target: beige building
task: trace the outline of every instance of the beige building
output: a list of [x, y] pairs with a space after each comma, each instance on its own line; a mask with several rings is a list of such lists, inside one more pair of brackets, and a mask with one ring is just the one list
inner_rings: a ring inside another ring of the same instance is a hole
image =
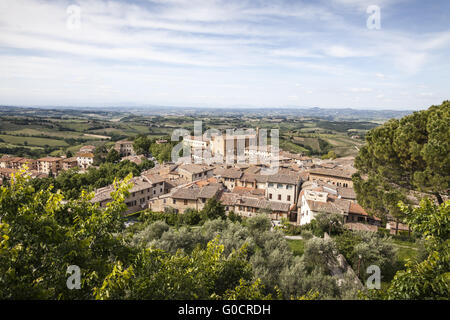
[[[124, 200], [128, 208], [125, 214], [128, 214], [140, 211], [146, 209], [151, 198], [156, 197], [164, 192], [164, 180], [156, 175], [150, 175], [146, 176], [134, 177], [130, 182], [134, 185], [129, 191], [129, 196]], [[98, 189], [96, 191], [95, 197], [90, 201], [100, 204], [101, 207], [106, 207], [106, 204], [112, 200], [111, 194], [114, 190], [113, 186], [111, 185], [106, 187]]]
[[78, 166], [78, 162], [76, 157], [70, 157], [72, 158], [67, 158], [62, 160], [62, 169], [66, 171], [72, 168], [77, 168]]
[[299, 193], [300, 187], [302, 181], [300, 175], [294, 172], [287, 174], [283, 173], [267, 176], [266, 199], [271, 201], [278, 202], [283, 202], [291, 204], [291, 205], [297, 203], [297, 198]]
[[210, 166], [197, 164], [184, 164], [186, 165], [182, 165], [177, 168], [177, 172], [181, 178], [185, 179], [189, 182], [191, 182], [202, 179], [206, 179], [212, 177], [214, 168]]
[[335, 169], [337, 168], [332, 169], [322, 168], [317, 168], [309, 170], [309, 177], [310, 181], [321, 181], [330, 184], [347, 188], [353, 188], [352, 174], [355, 172], [353, 170]]
[[51, 171], [54, 175], [57, 175], [63, 168], [63, 163], [62, 165], [63, 158], [53, 157], [47, 157], [39, 159], [38, 160], [38, 171], [41, 173], [50, 174]]
[[119, 153], [121, 157], [132, 156], [136, 155], [136, 154], [133, 147], [133, 141], [122, 140], [117, 142], [116, 143], [114, 147], [115, 150]]
[[29, 169], [30, 170], [37, 170], [38, 165], [38, 161], [34, 159], [25, 158], [19, 157], [3, 156], [0, 160], [0, 168], [6, 168], [10, 169], [19, 170], [22, 166], [26, 165]]
[[173, 209], [180, 213], [184, 213], [186, 209], [202, 210], [208, 199], [210, 199], [216, 196], [219, 197], [222, 191], [222, 187], [218, 184], [212, 185], [208, 185], [201, 187], [195, 184], [177, 188], [170, 193], [150, 200], [149, 205], [150, 210], [158, 212], [163, 212], [169, 209]]
[[267, 212], [272, 220], [279, 220], [283, 218], [290, 220], [292, 220], [291, 213], [294, 210], [295, 206], [285, 202], [279, 202], [269, 201], [262, 197], [245, 195], [241, 195], [233, 192], [234, 193], [223, 193], [220, 199], [221, 203], [225, 206], [226, 213], [230, 213], [231, 211], [244, 217], [250, 217], [255, 216], [263, 212]]
[[245, 150], [249, 150], [252, 146], [256, 147], [258, 144], [257, 134], [231, 135], [225, 135], [213, 136], [210, 143], [210, 147], [211, 151], [214, 156], [219, 155], [223, 157], [230, 156], [234, 156], [234, 161], [237, 161], [239, 156], [245, 159]]
[[237, 185], [237, 181], [242, 177], [243, 173], [243, 171], [237, 168], [219, 168], [214, 170], [214, 174], [218, 177], [219, 181], [223, 183], [225, 187], [229, 190], [233, 190]]
[[209, 147], [209, 141], [205, 140], [203, 140], [203, 137], [187, 136], [186, 135], [183, 139], [183, 143], [193, 149], [205, 149]]
[[78, 166], [83, 169], [86, 169], [93, 165], [94, 159], [94, 154], [92, 153], [81, 153], [81, 152], [76, 155], [76, 157]]

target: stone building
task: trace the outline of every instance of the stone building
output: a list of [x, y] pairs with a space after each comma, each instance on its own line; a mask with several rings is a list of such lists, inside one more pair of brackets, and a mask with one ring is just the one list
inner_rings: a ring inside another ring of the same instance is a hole
[[38, 159], [38, 171], [41, 173], [50, 174], [50, 172], [55, 175], [57, 175], [63, 168], [63, 163], [62, 165], [63, 158], [53, 157], [46, 157]]
[[122, 157], [132, 156], [136, 155], [136, 154], [133, 147], [133, 141], [122, 140], [116, 142], [114, 148], [119, 154]]
[[169, 209], [173, 209], [177, 212], [182, 213], [187, 209], [202, 210], [208, 199], [219, 196], [223, 189], [220, 184], [208, 185], [201, 187], [193, 183], [192, 185], [180, 187], [173, 190], [169, 193], [153, 199], [149, 203], [149, 209], [158, 212], [163, 212]]
[[312, 181], [320, 181], [328, 183], [334, 185], [349, 188], [353, 188], [352, 174], [355, 172], [352, 170], [338, 169], [316, 168], [309, 170], [309, 179]]

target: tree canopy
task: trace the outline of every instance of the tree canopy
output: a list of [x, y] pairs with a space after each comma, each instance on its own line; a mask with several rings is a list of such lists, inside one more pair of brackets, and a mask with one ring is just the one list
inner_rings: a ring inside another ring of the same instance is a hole
[[372, 213], [383, 217], [388, 213], [397, 218], [403, 217], [403, 213], [397, 205], [400, 200], [407, 203], [412, 191], [434, 195], [439, 203], [443, 203], [442, 196], [448, 194], [450, 187], [450, 158], [448, 152], [450, 145], [450, 101], [444, 101], [441, 105], [433, 106], [426, 110], [416, 112], [400, 119], [392, 119], [380, 126], [369, 131], [366, 136], [366, 145], [362, 147], [355, 161], [355, 166], [358, 170], [353, 179], [358, 202]]

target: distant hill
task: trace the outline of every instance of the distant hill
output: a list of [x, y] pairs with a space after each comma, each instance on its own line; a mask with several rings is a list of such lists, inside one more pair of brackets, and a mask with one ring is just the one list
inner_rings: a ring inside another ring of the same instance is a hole
[[4, 114], [22, 112], [32, 112], [39, 113], [39, 110], [51, 111], [55, 113], [62, 112], [66, 114], [83, 112], [88, 110], [91, 114], [103, 114], [107, 113], [120, 114], [124, 114], [157, 115], [162, 116], [167, 115], [208, 116], [236, 116], [282, 118], [290, 116], [320, 118], [328, 120], [341, 120], [345, 119], [354, 120], [384, 120], [392, 118], [399, 118], [412, 113], [412, 110], [380, 110], [368, 109], [334, 108], [302, 107], [284, 107], [265, 108], [243, 107], [228, 108], [192, 107], [151, 106], [143, 107], [129, 106], [131, 107], [117, 106], [88, 108], [90, 107], [32, 107], [0, 106], [0, 111]]

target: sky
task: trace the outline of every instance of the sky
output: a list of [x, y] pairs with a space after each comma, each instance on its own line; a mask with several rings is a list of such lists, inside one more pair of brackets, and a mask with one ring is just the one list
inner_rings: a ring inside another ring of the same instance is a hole
[[140, 0], [128, 1], [80, 0], [74, 1], [0, 0], [0, 105], [33, 106], [121, 106], [185, 106], [208, 107], [310, 107], [412, 110], [423, 109], [450, 99], [450, 1], [446, 0], [319, 0], [315, 1], [285, 0]]

